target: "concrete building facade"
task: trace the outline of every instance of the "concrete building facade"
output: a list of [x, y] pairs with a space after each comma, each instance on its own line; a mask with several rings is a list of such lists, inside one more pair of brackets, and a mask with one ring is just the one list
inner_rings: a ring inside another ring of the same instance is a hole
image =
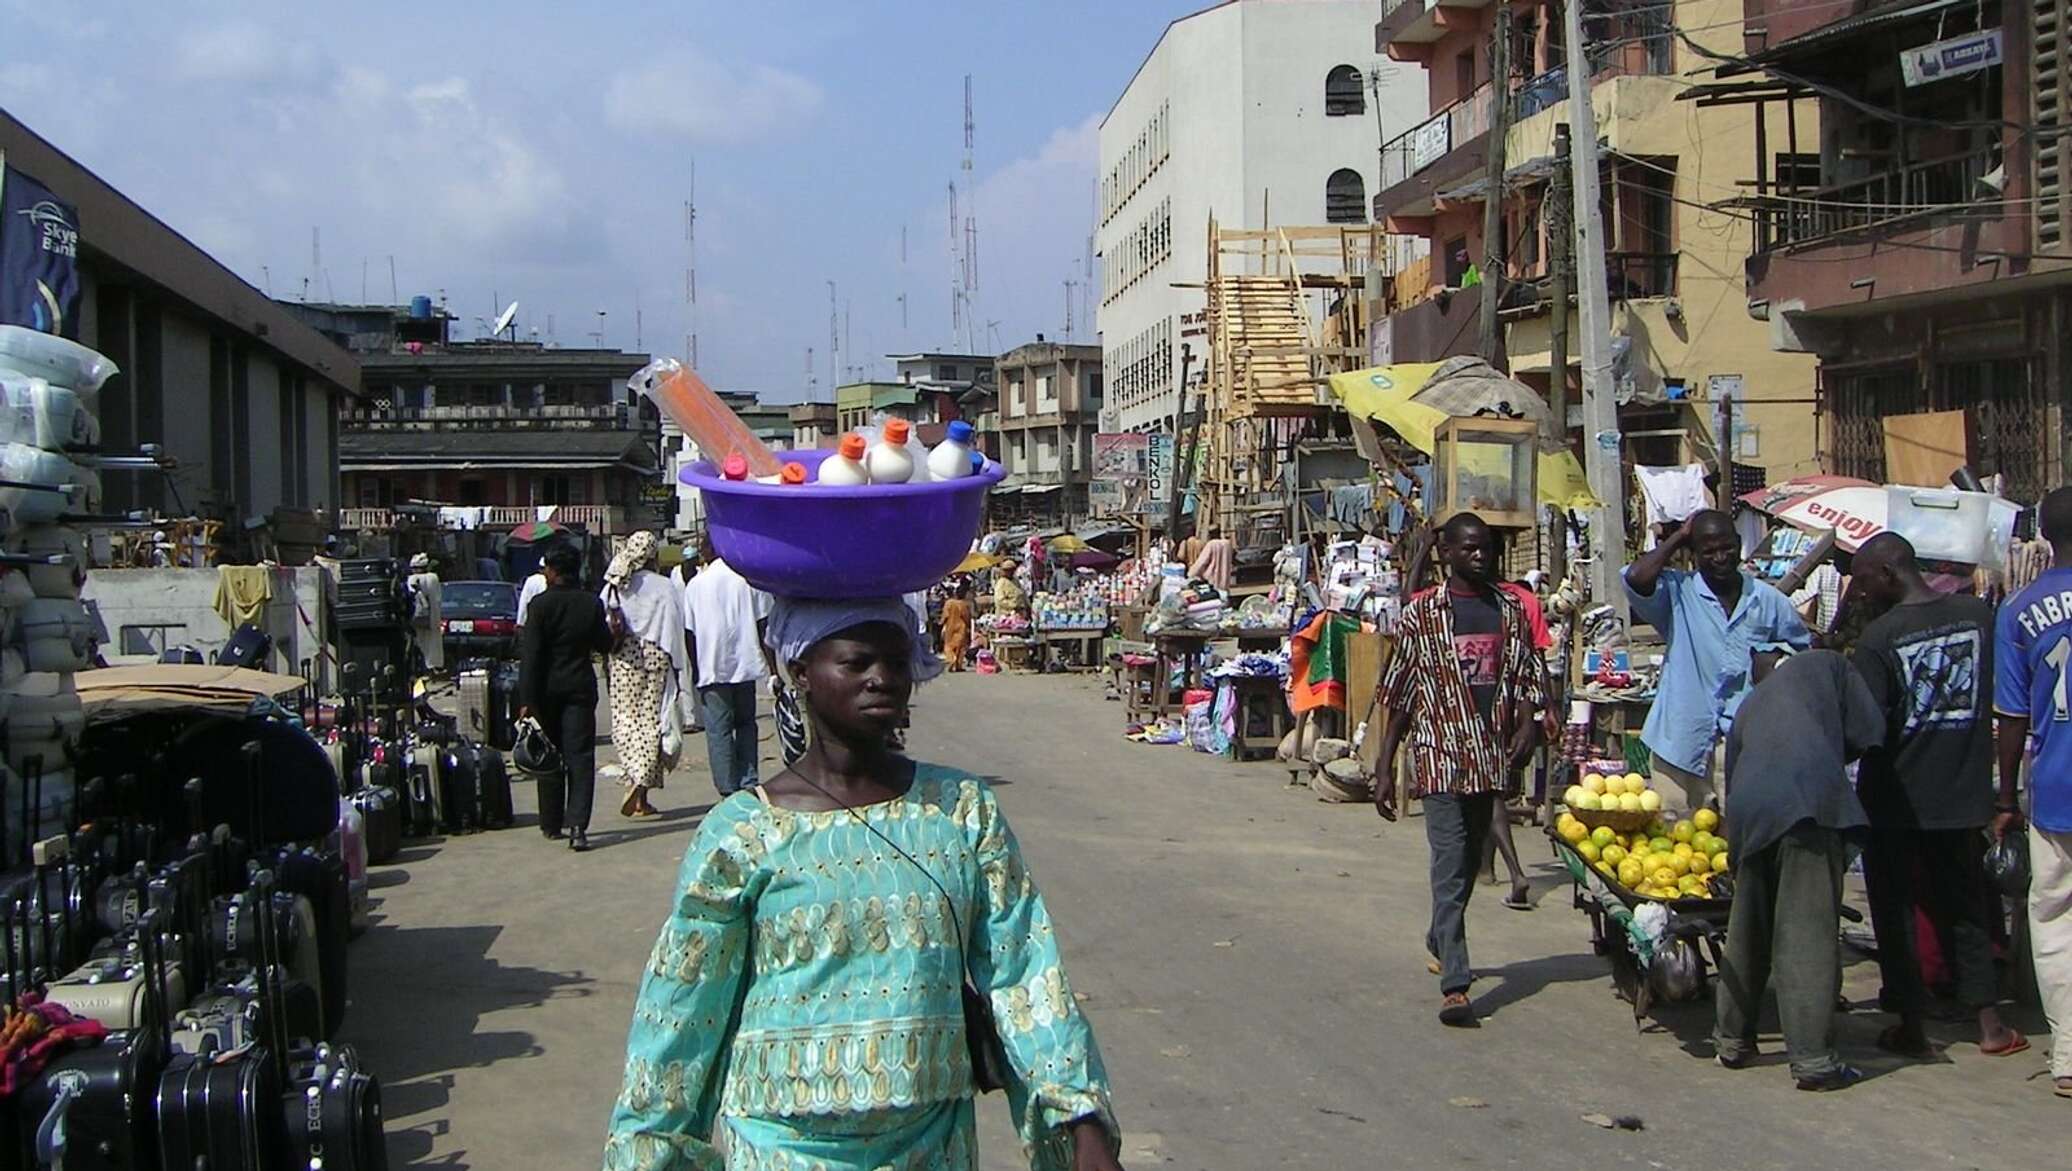
[[1363, 223], [1380, 175], [1376, 146], [1384, 135], [1424, 119], [1426, 88], [1417, 70], [1383, 61], [1373, 46], [1374, 5], [1346, 0], [1230, 0], [1170, 23], [1100, 125], [1097, 250], [1101, 259], [1098, 322], [1108, 387], [1105, 428], [1141, 431], [1169, 426], [1176, 407], [1183, 339], [1205, 307], [1200, 284], [1207, 272], [1207, 225], [1212, 214], [1224, 227]]
[[[1784, 144], [1788, 117], [1774, 108], [1760, 127], [1751, 107], [1709, 107], [1683, 99], [1713, 54], [1739, 52], [1742, 0], [1688, 0], [1638, 6], [1582, 0], [1589, 35], [1592, 108], [1601, 154], [1602, 220], [1614, 350], [1628, 463], [1671, 464], [1712, 457], [1719, 437], [1712, 397], [1735, 393], [1733, 459], [1780, 479], [1821, 470], [1813, 429], [1814, 364], [1807, 356], [1772, 351], [1768, 326], [1747, 317], [1741, 268], [1754, 239], [1747, 213], [1712, 206], [1747, 192], [1758, 176], [1758, 143]], [[1497, 2], [1430, 7], [1414, 0], [1395, 0], [1375, 27], [1375, 41], [1390, 57], [1423, 69], [1434, 114], [1391, 138], [1382, 152], [1387, 185], [1375, 196], [1375, 212], [1391, 229], [1426, 241], [1429, 256], [1396, 275], [1370, 347], [1382, 362], [1427, 362], [1477, 351], [1482, 280], [1499, 279], [1499, 334], [1509, 372], [1544, 392], [1552, 387], [1549, 305], [1550, 208], [1557, 128], [1570, 122], [1567, 65], [1558, 10], [1531, 0], [1511, 0], [1511, 69], [1501, 83], [1490, 75]], [[1484, 234], [1492, 103], [1500, 97], [1510, 105], [1510, 125], [1504, 137], [1503, 266], [1493, 279]], [[1571, 313], [1564, 377], [1571, 429], [1580, 429], [1580, 324]], [[1800, 133], [1817, 136], [1816, 110], [1800, 111]]]
[[333, 508], [339, 503], [337, 418], [360, 388], [360, 368], [355, 358], [303, 324], [191, 242], [5, 112], [0, 110], [0, 162], [39, 181], [78, 211], [80, 295], [78, 341], [108, 355], [121, 370], [100, 392], [99, 411], [104, 447], [113, 453], [158, 443], [179, 465], [169, 476], [111, 472], [102, 478], [109, 511], [141, 509], [173, 515], [203, 514], [236, 520], [267, 516], [276, 508]]
[[995, 490], [996, 496], [1051, 497], [1039, 511], [1065, 518], [1086, 516], [1088, 510], [1087, 482], [1093, 459], [1093, 442], [1106, 392], [1100, 346], [1052, 343], [1041, 338], [1003, 354], [997, 361], [1000, 450], [997, 457], [1009, 476]]

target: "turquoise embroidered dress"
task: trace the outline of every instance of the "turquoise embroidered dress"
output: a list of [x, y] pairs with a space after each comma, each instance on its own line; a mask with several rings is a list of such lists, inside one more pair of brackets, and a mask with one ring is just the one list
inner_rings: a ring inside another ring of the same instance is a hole
[[[1012, 1073], [1007, 1096], [1033, 1169], [1063, 1171], [1071, 1165], [1070, 1121], [1094, 1115], [1116, 1136], [1099, 1050], [1065, 978], [1048, 914], [990, 789], [976, 779], [938, 766], [917, 765], [914, 783], [902, 797], [851, 811], [797, 812], [770, 806], [753, 792], [736, 793], [708, 814], [684, 859], [673, 910], [654, 947], [636, 1002], [622, 1093], [613, 1111], [604, 1159], [606, 1171], [881, 1171], [972, 1171], [977, 1165], [972, 1081], [964, 1031], [956, 924], [963, 924], [972, 982], [988, 995]], [[933, 874], [934, 882], [872, 833], [870, 826], [899, 844]]]

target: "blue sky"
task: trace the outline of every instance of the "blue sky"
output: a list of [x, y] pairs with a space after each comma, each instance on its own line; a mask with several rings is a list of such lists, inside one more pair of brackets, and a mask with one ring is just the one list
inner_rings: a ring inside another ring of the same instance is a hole
[[[580, 346], [601, 323], [607, 345], [634, 346], [636, 299], [650, 351], [681, 353], [690, 324], [682, 209], [696, 164], [699, 363], [716, 383], [793, 400], [805, 392], [805, 347], [814, 346], [821, 397], [828, 397], [828, 279], [848, 312], [846, 367], [900, 349], [951, 344], [947, 185], [960, 174], [963, 74], [974, 75], [979, 234], [981, 348], [1002, 348], [1065, 328], [1065, 279], [1077, 279], [1090, 232], [1097, 123], [1168, 20], [1200, 4], [1146, 0], [936, 4], [785, 0], [577, 5], [518, 0], [492, 5], [218, 3], [51, 5], [34, 0], [0, 0], [0, 105], [274, 296], [360, 300], [388, 300], [390, 255], [401, 297], [443, 290], [466, 330], [515, 298], [521, 329]], [[312, 268], [312, 227], [320, 232], [321, 266]]]

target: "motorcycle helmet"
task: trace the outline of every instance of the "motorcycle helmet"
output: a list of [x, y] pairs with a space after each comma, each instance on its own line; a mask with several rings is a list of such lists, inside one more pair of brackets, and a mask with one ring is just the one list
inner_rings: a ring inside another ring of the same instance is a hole
[[536, 720], [528, 718], [520, 722], [516, 730], [516, 740], [512, 753], [512, 761], [519, 771], [533, 776], [558, 774], [562, 769], [562, 760], [557, 749]]

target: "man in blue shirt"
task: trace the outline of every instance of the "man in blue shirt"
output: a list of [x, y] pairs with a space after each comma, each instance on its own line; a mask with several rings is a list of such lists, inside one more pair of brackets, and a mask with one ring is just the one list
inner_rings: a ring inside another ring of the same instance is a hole
[[2045, 496], [2039, 509], [2040, 533], [2053, 549], [2052, 565], [2033, 584], [2002, 606], [1997, 624], [1995, 698], [2000, 785], [1991, 833], [1997, 839], [2023, 824], [2017, 786], [2026, 746], [2030, 753], [2029, 835], [2031, 875], [2028, 908], [2035, 974], [2052, 1034], [2051, 1071], [2057, 1096], [2072, 1098], [2072, 1044], [2064, 1040], [2072, 1026], [2072, 690], [2068, 690], [2068, 667], [2072, 667], [2072, 488], [2060, 487]]
[[[1712, 779], [1714, 750], [1751, 687], [1752, 651], [1779, 643], [1802, 651], [1811, 645], [1811, 635], [1785, 595], [1740, 568], [1740, 537], [1726, 512], [1707, 509], [1693, 514], [1679, 530], [1625, 569], [1624, 580], [1632, 615], [1654, 627], [1664, 637], [1665, 653], [1657, 694], [1642, 730], [1642, 739], [1652, 753], [1656, 778], [1683, 791], [1686, 810], [1716, 803]], [[1697, 571], [1667, 569], [1668, 563], [1679, 549], [1690, 549]]]

